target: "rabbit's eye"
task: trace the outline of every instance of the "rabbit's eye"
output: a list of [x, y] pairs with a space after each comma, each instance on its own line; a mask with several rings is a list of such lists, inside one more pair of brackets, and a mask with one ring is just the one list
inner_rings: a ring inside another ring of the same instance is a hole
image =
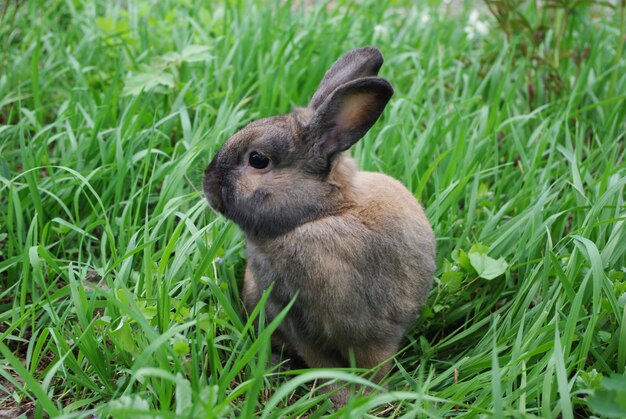
[[249, 165], [256, 169], [263, 169], [267, 167], [269, 165], [270, 159], [264, 155], [258, 152], [254, 151], [250, 153], [249, 158]]

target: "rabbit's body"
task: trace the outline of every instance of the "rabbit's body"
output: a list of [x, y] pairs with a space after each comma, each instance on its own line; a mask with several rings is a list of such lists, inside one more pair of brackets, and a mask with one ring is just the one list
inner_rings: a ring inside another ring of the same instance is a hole
[[[249, 124], [226, 142], [205, 171], [204, 189], [211, 206], [238, 224], [247, 236], [248, 262], [242, 295], [247, 308], [251, 310], [259, 300], [262, 291], [274, 285], [266, 303], [267, 318], [274, 318], [297, 294], [297, 299], [278, 330], [283, 341], [311, 367], [340, 367], [349, 365], [350, 353], [354, 355], [358, 367], [371, 368], [385, 361], [397, 351], [402, 337], [428, 295], [435, 267], [435, 242], [431, 228], [419, 203], [401, 183], [383, 174], [357, 171], [354, 161], [343, 153], [363, 136], [379, 117], [394, 91], [388, 82], [375, 76], [382, 63], [382, 56], [375, 48], [362, 48], [342, 56], [327, 73], [307, 108], [297, 109], [288, 115], [266, 118]], [[383, 376], [388, 367], [380, 369], [378, 377]]]
[[417, 201], [398, 181], [382, 174], [355, 171], [352, 160], [345, 157], [338, 163], [344, 165], [342, 176], [350, 176], [349, 187], [336, 191], [344, 196], [345, 204], [337, 213], [307, 222], [276, 238], [248, 238], [248, 261], [249, 277], [246, 282], [245, 302], [248, 307], [254, 307], [260, 296], [258, 289], [265, 289], [273, 283], [274, 287], [265, 306], [269, 315], [274, 316], [299, 292], [297, 303], [291, 310], [281, 328], [286, 340], [300, 353], [302, 346], [311, 346], [328, 351], [327, 355], [335, 360], [335, 366], [346, 365], [349, 350], [372, 346], [397, 347], [405, 330], [415, 318], [416, 312], [426, 298], [431, 285], [435, 247], [431, 230]]

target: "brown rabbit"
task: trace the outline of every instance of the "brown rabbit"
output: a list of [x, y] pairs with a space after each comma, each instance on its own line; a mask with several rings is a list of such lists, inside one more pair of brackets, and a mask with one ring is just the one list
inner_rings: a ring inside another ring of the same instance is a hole
[[[267, 318], [275, 316], [299, 293], [295, 303], [278, 330], [282, 338], [310, 367], [348, 367], [351, 350], [358, 367], [373, 368], [394, 355], [408, 326], [414, 321], [431, 288], [435, 264], [435, 242], [431, 227], [419, 203], [400, 182], [383, 174], [358, 171], [353, 160], [343, 153], [364, 136], [380, 116], [394, 91], [388, 81], [376, 76], [384, 60], [377, 48], [365, 47], [350, 52], [341, 57], [326, 74], [307, 108], [296, 109], [288, 115], [271, 117], [250, 123], [226, 142], [205, 171], [204, 192], [211, 206], [239, 225], [246, 234], [248, 259], [242, 294], [246, 308], [253, 309], [263, 290], [274, 284], [266, 305]], [[375, 379], [381, 379], [390, 369], [387, 362], [378, 372]], [[344, 403], [345, 392], [333, 398], [337, 404]]]

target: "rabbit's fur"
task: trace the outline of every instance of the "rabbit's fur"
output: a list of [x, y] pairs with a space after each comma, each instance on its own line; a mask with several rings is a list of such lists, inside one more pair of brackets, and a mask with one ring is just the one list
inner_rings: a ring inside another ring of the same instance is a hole
[[[273, 284], [273, 289], [266, 303], [267, 318], [275, 317], [298, 292], [296, 301], [278, 330], [282, 338], [311, 367], [347, 367], [351, 350], [358, 367], [373, 368], [396, 354], [403, 335], [429, 294], [435, 267], [435, 243], [432, 230], [421, 207], [414, 197], [400, 182], [383, 174], [358, 171], [353, 160], [343, 153], [363, 136], [377, 120], [394, 92], [387, 80], [376, 77], [384, 59], [376, 48], [366, 47], [349, 52], [340, 58], [326, 74], [307, 108], [297, 109], [288, 115], [271, 117], [253, 122], [232, 136], [223, 146], [205, 171], [204, 191], [212, 207], [237, 223], [246, 234], [248, 259], [242, 295], [247, 308], [251, 310], [259, 300], [261, 292]], [[253, 168], [253, 151], [269, 158], [267, 167]], [[376, 377], [383, 377], [390, 367], [383, 366]]]

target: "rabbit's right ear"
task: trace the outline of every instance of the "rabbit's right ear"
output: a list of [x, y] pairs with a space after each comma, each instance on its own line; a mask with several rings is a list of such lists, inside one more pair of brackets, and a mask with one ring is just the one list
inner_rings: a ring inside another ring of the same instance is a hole
[[336, 88], [346, 83], [360, 78], [376, 76], [383, 63], [383, 57], [379, 50], [373, 47], [364, 47], [349, 52], [340, 57], [326, 73], [308, 106], [315, 111]]
[[381, 115], [385, 107], [393, 94], [393, 89], [389, 82], [381, 78], [375, 77], [365, 77], [344, 84], [336, 89], [332, 93], [316, 110], [307, 128], [307, 140], [314, 151], [313, 155], [321, 158], [323, 162], [327, 162], [340, 152], [345, 151], [365, 135]]

